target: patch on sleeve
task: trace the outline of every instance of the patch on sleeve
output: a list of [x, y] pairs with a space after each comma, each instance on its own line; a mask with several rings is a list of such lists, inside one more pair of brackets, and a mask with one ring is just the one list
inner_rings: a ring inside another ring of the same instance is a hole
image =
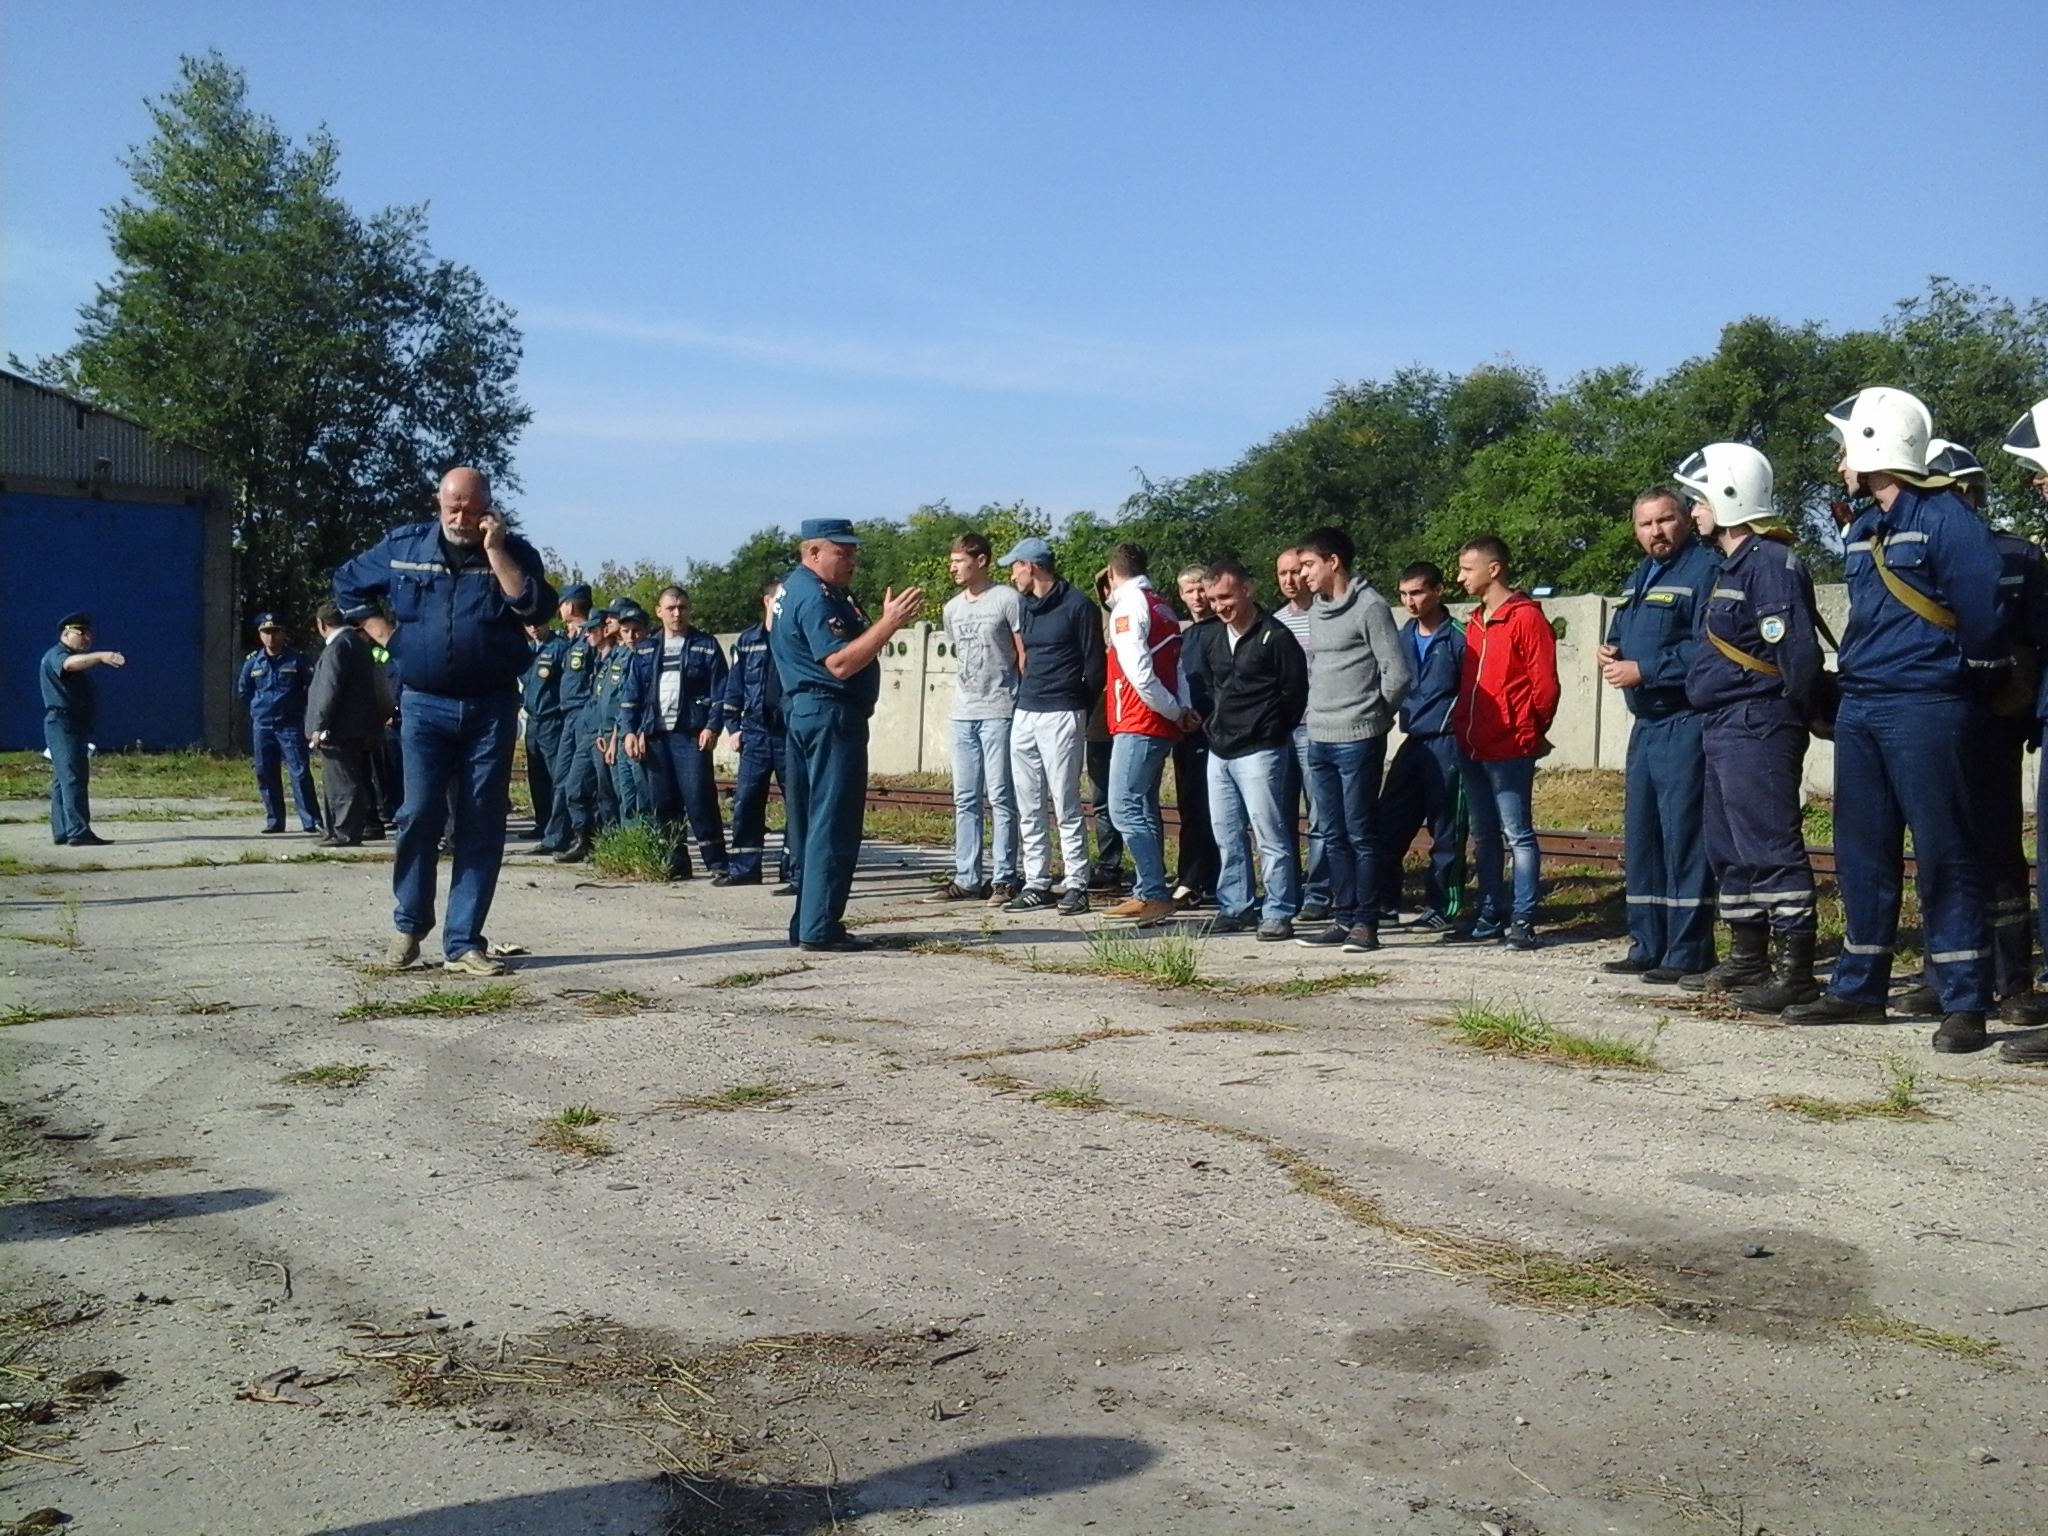
[[587, 653], [580, 650], [570, 652], [568, 659], [568, 666], [573, 670], [582, 670], [584, 663], [584, 658]]
[[847, 637], [848, 625], [846, 620], [835, 615], [827, 618], [826, 627], [835, 638], [843, 639]]
[[1774, 645], [1783, 642], [1788, 631], [1783, 616], [1773, 615], [1760, 620], [1759, 630], [1762, 638], [1765, 642]]
[[1132, 624], [1131, 615], [1121, 615], [1116, 617], [1113, 627], [1114, 633], [1122, 634], [1130, 631]]

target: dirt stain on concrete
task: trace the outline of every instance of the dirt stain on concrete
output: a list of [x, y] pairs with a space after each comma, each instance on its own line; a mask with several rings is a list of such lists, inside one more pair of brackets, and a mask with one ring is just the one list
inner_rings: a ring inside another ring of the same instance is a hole
[[1388, 1327], [1358, 1330], [1351, 1335], [1345, 1347], [1346, 1357], [1367, 1365], [1419, 1375], [1453, 1375], [1489, 1369], [1500, 1362], [1501, 1354], [1493, 1328], [1483, 1320], [1465, 1313], [1447, 1310], [1413, 1314]]
[[1708, 1327], [1750, 1337], [1811, 1340], [1828, 1333], [1846, 1317], [1871, 1312], [1872, 1265], [1864, 1249], [1837, 1239], [1800, 1229], [1769, 1227], [1674, 1238], [1644, 1246], [1612, 1250], [1603, 1257], [1651, 1282], [1666, 1298], [1666, 1307]]

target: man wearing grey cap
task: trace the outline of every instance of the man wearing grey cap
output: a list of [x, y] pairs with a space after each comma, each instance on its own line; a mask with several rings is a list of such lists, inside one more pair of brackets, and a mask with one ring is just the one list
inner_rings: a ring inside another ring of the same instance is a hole
[[1104, 689], [1107, 661], [1101, 619], [1094, 604], [1057, 573], [1054, 552], [1046, 539], [1027, 536], [1000, 557], [1020, 595], [1023, 666], [1011, 728], [1012, 779], [1019, 813], [1024, 887], [1003, 909], [1023, 913], [1054, 906], [1048, 814], [1057, 830], [1064, 870], [1064, 892], [1056, 901], [1063, 916], [1088, 912], [1088, 860], [1080, 783], [1089, 711]]
[[860, 542], [849, 519], [808, 519], [801, 525], [801, 564], [786, 578], [769, 634], [772, 657], [784, 690], [788, 789], [786, 841], [798, 863], [798, 892], [789, 927], [790, 943], [807, 952], [855, 952], [874, 947], [848, 932], [843, 919], [862, 837], [869, 723], [880, 688], [879, 656], [890, 639], [919, 613], [923, 599], [921, 588], [885, 594], [881, 617], [871, 625], [847, 590], [857, 565]]

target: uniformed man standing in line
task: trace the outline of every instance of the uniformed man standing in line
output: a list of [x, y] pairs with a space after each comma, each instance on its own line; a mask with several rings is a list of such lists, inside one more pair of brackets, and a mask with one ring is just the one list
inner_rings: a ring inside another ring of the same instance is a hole
[[1715, 443], [1686, 459], [1675, 479], [1696, 498], [1696, 526], [1720, 548], [1723, 563], [1705, 608], [1701, 636], [1686, 683], [1688, 698], [1703, 719], [1706, 848], [1716, 881], [1720, 913], [1731, 927], [1731, 953], [1711, 971], [1679, 982], [1690, 991], [1734, 992], [1742, 1007], [1772, 1014], [1820, 995], [1813, 971], [1816, 937], [1813, 872], [1805, 844], [1799, 792], [1808, 740], [1808, 705], [1822, 666], [1812, 582], [1792, 548], [1793, 534], [1775, 517], [1773, 468], [1762, 454], [1745, 444]]
[[568, 845], [553, 768], [559, 754], [563, 722], [561, 701], [562, 661], [570, 642], [544, 622], [527, 626], [534, 648], [533, 659], [522, 681], [522, 701], [526, 719], [525, 744], [528, 784], [538, 842], [525, 852], [552, 855]]
[[1686, 500], [1677, 492], [1660, 486], [1637, 497], [1633, 507], [1634, 534], [1645, 555], [1618, 601], [1599, 658], [1604, 682], [1622, 691], [1633, 719], [1627, 752], [1625, 792], [1625, 872], [1630, 951], [1602, 969], [1662, 985], [1705, 972], [1713, 963], [1713, 898], [1703, 820], [1705, 788], [1699, 714], [1687, 700], [1686, 682], [1697, 648], [1696, 627], [1721, 561], [1716, 553], [1697, 539]]
[[619, 693], [617, 705], [622, 746], [647, 794], [649, 814], [673, 835], [678, 851], [686, 848], [688, 835], [693, 833], [705, 868], [719, 881], [728, 873], [728, 858], [710, 753], [722, 718], [727, 662], [716, 638], [693, 627], [693, 606], [687, 590], [669, 585], [657, 597], [657, 615], [662, 631], [637, 648]]
[[[723, 729], [737, 738], [739, 761], [732, 803], [732, 838], [727, 873], [713, 885], [747, 885], [760, 883], [766, 833], [766, 811], [770, 779], [782, 788], [786, 805], [789, 797], [782, 689], [769, 651], [774, 602], [782, 590], [782, 577], [768, 580], [762, 591], [763, 621], [743, 630], [736, 640], [722, 699]], [[793, 895], [789, 839], [785, 836], [779, 870], [780, 894]]]
[[[645, 610], [628, 597], [614, 600], [613, 612], [617, 636], [595, 684], [592, 703], [593, 727], [615, 810], [613, 825], [653, 821], [653, 806], [641, 768], [624, 750], [624, 728], [620, 712], [621, 698], [636, 657], [648, 644], [649, 618]], [[685, 851], [675, 878], [691, 878]]]
[[1933, 424], [1924, 404], [1902, 390], [1879, 387], [1862, 390], [1826, 415], [1842, 444], [1841, 472], [1852, 496], [1870, 502], [1846, 530], [1845, 571], [1851, 611], [1840, 651], [1842, 697], [1835, 736], [1835, 844], [1847, 933], [1826, 994], [1783, 1011], [1790, 1024], [1884, 1022], [1902, 886], [1902, 836], [1910, 830], [1916, 857], [1926, 958], [1943, 1018], [1931, 1041], [1938, 1053], [1982, 1050], [1991, 980], [1990, 950], [1967, 762], [1986, 717], [1982, 699], [2010, 665], [1996, 605], [2001, 561], [1989, 529], [1954, 491], [1929, 485], [1927, 455]]
[[255, 627], [261, 646], [247, 655], [238, 675], [237, 694], [250, 711], [253, 767], [264, 812], [263, 834], [280, 834], [286, 830], [280, 766], [288, 773], [293, 801], [304, 831], [312, 833], [322, 830], [304, 730], [307, 696], [312, 670], [302, 653], [286, 644], [286, 630], [275, 614], [259, 613]]
[[87, 613], [73, 613], [61, 620], [58, 642], [40, 659], [39, 676], [47, 751], [51, 761], [50, 820], [53, 844], [74, 846], [107, 846], [111, 842], [92, 831], [89, 802], [90, 740], [96, 720], [96, 689], [92, 671], [99, 666], [123, 667], [126, 659], [121, 652], [92, 650], [93, 618]]
[[790, 943], [809, 952], [860, 951], [874, 947], [846, 930], [844, 916], [862, 836], [869, 723], [880, 689], [879, 657], [890, 639], [917, 616], [923, 601], [922, 589], [886, 593], [880, 619], [871, 626], [846, 590], [857, 566], [859, 541], [849, 519], [807, 519], [801, 526], [801, 563], [786, 579], [772, 619], [771, 654], [784, 688], [788, 749], [787, 837], [798, 863], [798, 893], [789, 928]]
[[571, 671], [585, 674], [581, 706], [572, 714], [565, 713], [565, 738], [570, 749], [567, 782], [568, 803], [576, 834], [568, 850], [555, 856], [557, 862], [575, 862], [587, 856], [590, 840], [619, 821], [616, 793], [602, 743], [605, 729], [602, 681], [619, 637], [615, 605], [594, 612], [578, 642], [582, 650], [572, 647], [566, 659]]
[[563, 590], [559, 611], [567, 624], [568, 638], [562, 656], [559, 693], [561, 724], [553, 775], [561, 844], [553, 855], [555, 862], [574, 863], [587, 857], [596, 811], [590, 800], [589, 776], [580, 766], [586, 752], [582, 735], [582, 718], [595, 676], [599, 626], [591, 620], [592, 589], [578, 582]]
[[[2020, 461], [2031, 471], [2034, 490], [2048, 502], [2048, 398], [2033, 405], [2014, 425], [2001, 447]], [[2001, 1048], [2002, 1059], [2036, 1066], [2048, 1061], [2048, 1030], [2008, 1040]], [[2043, 753], [2041, 775], [2036, 784], [2036, 873], [2048, 868], [2048, 822], [2040, 817], [2043, 790], [2048, 788], [2048, 752]], [[2048, 900], [2037, 890], [2035, 907], [2042, 927], [2041, 946], [2044, 961], [2048, 961]], [[2048, 720], [2048, 666], [2044, 666], [2036, 704], [2037, 715]], [[2048, 982], [2048, 971], [2040, 978]]]

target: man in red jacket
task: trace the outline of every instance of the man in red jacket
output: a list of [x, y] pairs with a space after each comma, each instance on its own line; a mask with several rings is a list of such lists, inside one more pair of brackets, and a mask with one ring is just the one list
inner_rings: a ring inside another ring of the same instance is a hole
[[[1447, 936], [1448, 942], [1498, 942], [1521, 951], [1537, 947], [1534, 925], [1539, 895], [1540, 859], [1533, 823], [1532, 797], [1535, 763], [1551, 749], [1546, 737], [1560, 699], [1553, 629], [1537, 603], [1509, 585], [1511, 569], [1508, 547], [1498, 536], [1484, 535], [1465, 544], [1459, 553], [1458, 574], [1461, 585], [1479, 604], [1468, 619], [1459, 696], [1452, 713], [1453, 730], [1467, 760], [1464, 771], [1479, 893], [1478, 914], [1473, 928]], [[1503, 843], [1514, 852], [1511, 908], [1502, 891]]]

